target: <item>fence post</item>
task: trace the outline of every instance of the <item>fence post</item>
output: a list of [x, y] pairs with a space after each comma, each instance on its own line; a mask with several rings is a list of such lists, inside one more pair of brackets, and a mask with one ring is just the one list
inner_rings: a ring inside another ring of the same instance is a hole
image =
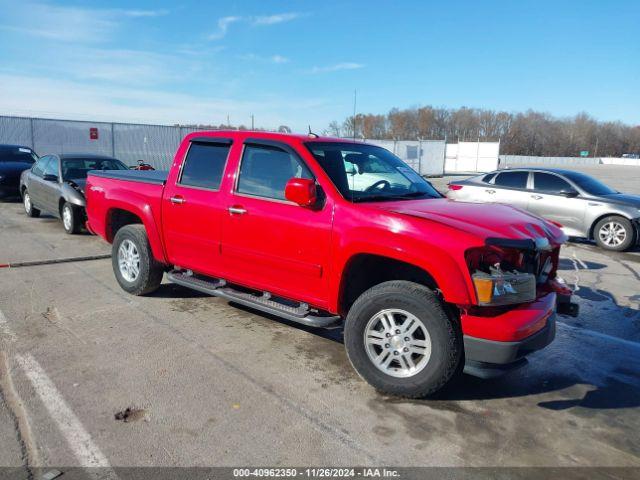
[[115, 137], [114, 128], [114, 124], [112, 121], [111, 126], [111, 132], [112, 150], [112, 157], [116, 158], [115, 157]]
[[418, 140], [419, 143], [418, 148], [418, 173], [421, 175], [423, 175], [422, 168], [422, 141], [419, 137]]
[[31, 144], [31, 148], [35, 151], [35, 145], [34, 126], [34, 119], [32, 118], [30, 118], [30, 128]]

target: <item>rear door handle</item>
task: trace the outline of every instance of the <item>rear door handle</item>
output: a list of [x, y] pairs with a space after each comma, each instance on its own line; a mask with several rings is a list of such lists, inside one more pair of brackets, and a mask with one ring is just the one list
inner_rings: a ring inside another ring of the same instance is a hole
[[174, 204], [184, 204], [186, 201], [183, 197], [179, 196], [174, 196], [170, 198], [170, 202]]
[[228, 208], [228, 212], [233, 215], [242, 215], [247, 213], [247, 211], [245, 208], [237, 206], [232, 206]]
[[488, 189], [484, 191], [487, 193], [492, 194], [496, 193], [495, 192], [495, 190], [489, 189]]
[[536, 200], [539, 200], [543, 198], [542, 196], [538, 195], [531, 195], [531, 199], [532, 198]]

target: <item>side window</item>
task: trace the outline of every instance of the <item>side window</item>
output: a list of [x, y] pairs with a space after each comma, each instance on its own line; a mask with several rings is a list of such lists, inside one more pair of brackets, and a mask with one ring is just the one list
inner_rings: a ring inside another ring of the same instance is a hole
[[191, 144], [184, 162], [180, 179], [178, 183], [185, 186], [217, 190], [221, 182], [227, 157], [230, 149], [230, 145], [207, 143], [194, 143]]
[[490, 183], [493, 178], [495, 177], [496, 173], [491, 173], [486, 175], [482, 178], [482, 181], [485, 183]]
[[46, 164], [50, 161], [51, 157], [49, 156], [45, 156], [40, 158], [32, 168], [32, 173], [38, 177], [42, 177], [44, 173], [44, 169]]
[[537, 191], [555, 193], [553, 192], [569, 191], [573, 189], [568, 182], [559, 177], [555, 175], [544, 173], [540, 173], [536, 172], [534, 175], [534, 189]]
[[44, 163], [44, 175], [55, 175], [57, 178], [59, 174], [58, 167], [58, 161], [56, 157], [51, 156], [50, 155], [49, 160], [45, 165]]
[[514, 172], [503, 172], [498, 174], [495, 179], [494, 184], [498, 186], [502, 186], [512, 188], [516, 188], [525, 189], [527, 185], [528, 172], [524, 171], [516, 171]]
[[313, 178], [312, 174], [304, 164], [295, 156], [276, 147], [246, 145], [244, 151], [240, 168], [237, 191], [239, 193], [280, 200], [285, 200], [284, 190], [287, 182], [292, 178]]

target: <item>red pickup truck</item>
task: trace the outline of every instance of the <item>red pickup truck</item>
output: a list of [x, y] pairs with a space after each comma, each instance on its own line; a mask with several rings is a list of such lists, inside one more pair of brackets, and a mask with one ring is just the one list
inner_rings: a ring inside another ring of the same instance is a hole
[[86, 186], [88, 229], [113, 244], [112, 266], [121, 288], [135, 295], [149, 294], [159, 287], [165, 272], [169, 281], [310, 326], [325, 327], [343, 324], [345, 349], [354, 368], [368, 383], [387, 393], [418, 398], [437, 391], [462, 371], [486, 378], [524, 364], [526, 355], [547, 345], [554, 338], [556, 308], [576, 314], [569, 291], [556, 277], [560, 246], [566, 239], [561, 230], [551, 223], [511, 207], [454, 202], [442, 197], [429, 183], [386, 149], [364, 143], [309, 135], [288, 135], [258, 132], [219, 131], [190, 133], [182, 142], [169, 171], [92, 171]]

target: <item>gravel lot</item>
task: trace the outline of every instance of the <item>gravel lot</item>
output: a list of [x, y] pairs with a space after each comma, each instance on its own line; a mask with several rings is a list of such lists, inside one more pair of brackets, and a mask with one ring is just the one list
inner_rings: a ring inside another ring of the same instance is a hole
[[[355, 375], [346, 358], [339, 330], [326, 331], [300, 327], [168, 283], [150, 297], [129, 297], [114, 280], [110, 259], [0, 270], [0, 388], [0, 465], [21, 467], [27, 457], [41, 465], [155, 466], [338, 465], [451, 466], [640, 466], [640, 251], [609, 255], [586, 243], [572, 243], [563, 249], [561, 275], [576, 288], [581, 310], [580, 318], [559, 317], [557, 339], [550, 347], [533, 355], [529, 366], [500, 379], [482, 381], [467, 376], [433, 400], [409, 401], [381, 396]], [[0, 203], [0, 263], [105, 254], [110, 250], [100, 239], [87, 235], [68, 237], [56, 219], [27, 219], [19, 203]], [[632, 180], [639, 189], [638, 172], [633, 180], [628, 173], [611, 173], [610, 184], [619, 187]], [[134, 409], [129, 422], [115, 420], [114, 415], [128, 407]], [[436, 186], [446, 184], [446, 179], [435, 179]]]

